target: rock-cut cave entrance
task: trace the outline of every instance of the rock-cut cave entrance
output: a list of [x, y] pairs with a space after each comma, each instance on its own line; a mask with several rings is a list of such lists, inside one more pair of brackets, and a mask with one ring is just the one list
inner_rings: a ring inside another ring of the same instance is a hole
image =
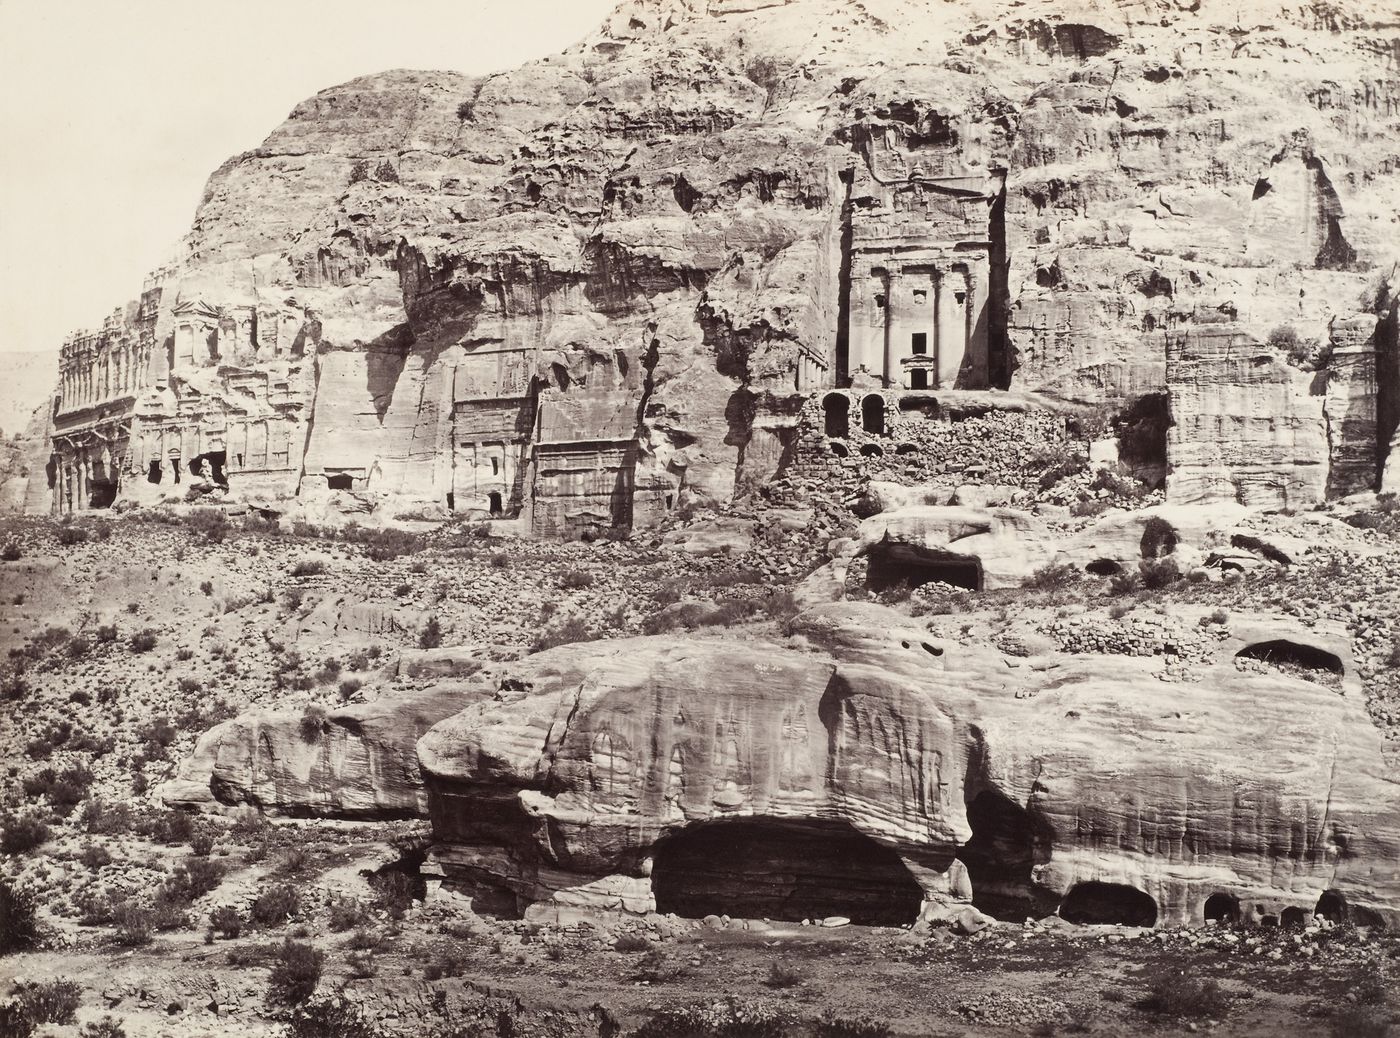
[[1317, 647], [1285, 639], [1277, 639], [1250, 645], [1238, 652], [1236, 657], [1259, 660], [1270, 664], [1298, 669], [1323, 671], [1338, 675], [1344, 674], [1344, 665], [1337, 655]]
[[882, 544], [875, 547], [868, 555], [867, 586], [870, 591], [879, 592], [900, 586], [914, 588], [936, 581], [973, 591], [981, 591], [983, 584], [983, 574], [981, 562], [976, 556], [934, 551], [901, 544]]
[[1142, 927], [1154, 927], [1157, 917], [1157, 906], [1155, 900], [1145, 892], [1128, 885], [1093, 881], [1076, 884], [1067, 894], [1060, 905], [1059, 915], [1067, 921], [1078, 924], [1117, 924]]
[[793, 921], [840, 916], [858, 924], [896, 926], [916, 921], [923, 901], [922, 889], [897, 854], [844, 822], [746, 819], [695, 824], [657, 844], [652, 871], [652, 883], [658, 911], [691, 918], [713, 915]]

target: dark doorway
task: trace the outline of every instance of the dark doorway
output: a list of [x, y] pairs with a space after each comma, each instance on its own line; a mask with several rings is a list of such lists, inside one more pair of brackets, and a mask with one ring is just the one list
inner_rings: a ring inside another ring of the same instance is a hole
[[899, 544], [880, 544], [868, 555], [867, 587], [872, 591], [883, 591], [903, 584], [911, 589], [931, 582], [938, 581], [969, 590], [978, 591], [982, 589], [983, 575], [980, 560], [973, 556], [965, 556], [948, 553], [936, 553]]
[[983, 790], [967, 806], [967, 816], [973, 836], [958, 852], [958, 858], [965, 864], [972, 887], [973, 906], [999, 920], [1021, 923], [1028, 917], [1040, 917], [1054, 911], [1054, 899], [1048, 899], [1032, 885], [1032, 870], [1038, 860], [1048, 860], [1050, 833], [1043, 821], [1033, 817], [1027, 809], [996, 790]]
[[834, 393], [826, 396], [823, 401], [823, 405], [826, 436], [833, 438], [846, 438], [849, 433], [849, 401], [844, 395]]
[[489, 509], [490, 514], [498, 516], [502, 514], [503, 510], [502, 503], [502, 495], [498, 492], [492, 492], [488, 495]]
[[1320, 648], [1284, 639], [1277, 639], [1248, 646], [1237, 653], [1237, 658], [1255, 659], [1275, 665], [1330, 672], [1341, 676], [1345, 671], [1339, 656]]
[[1240, 913], [1240, 908], [1238, 899], [1228, 894], [1222, 893], [1216, 893], [1209, 896], [1206, 901], [1203, 910], [1204, 920], [1208, 923], [1233, 923], [1238, 921]]
[[923, 355], [927, 353], [927, 333], [913, 333], [911, 339], [911, 350], [914, 355]]
[[1306, 916], [1303, 910], [1295, 906], [1284, 909], [1280, 915], [1281, 927], [1289, 929], [1304, 929], [1306, 925]]
[[1320, 896], [1313, 914], [1335, 923], [1344, 921], [1347, 917], [1348, 912], [1345, 898], [1340, 892], [1328, 890]]
[[448, 492], [446, 495], [446, 505], [448, 511], [455, 511], [455, 496], [454, 492]]
[[921, 888], [896, 853], [855, 830], [849, 823], [763, 819], [699, 823], [657, 844], [651, 875], [658, 911], [698, 919], [710, 914], [792, 921], [842, 915], [857, 924], [896, 926], [915, 922], [923, 901]]
[[928, 374], [926, 370], [921, 368], [916, 368], [910, 371], [910, 388], [917, 390], [924, 390], [928, 388]]
[[147, 475], [147, 481], [152, 484], [160, 484], [162, 480], [162, 470], [161, 463], [157, 460], [153, 460], [149, 463]]
[[119, 488], [115, 481], [106, 481], [94, 480], [89, 483], [89, 507], [94, 508], [108, 508], [114, 503]]
[[353, 487], [353, 478], [349, 473], [327, 473], [327, 484], [329, 489], [334, 490], [351, 490]]
[[865, 397], [862, 402], [862, 426], [865, 432], [874, 435], [885, 435], [885, 407], [883, 397], [873, 394]]
[[1157, 908], [1153, 897], [1128, 885], [1091, 881], [1078, 884], [1072, 888], [1061, 903], [1059, 913], [1066, 921], [1078, 924], [1118, 924], [1132, 926], [1149, 927], [1156, 924]]
[[181, 481], [181, 470], [180, 459], [174, 457], [170, 462], [174, 484], [179, 484]]

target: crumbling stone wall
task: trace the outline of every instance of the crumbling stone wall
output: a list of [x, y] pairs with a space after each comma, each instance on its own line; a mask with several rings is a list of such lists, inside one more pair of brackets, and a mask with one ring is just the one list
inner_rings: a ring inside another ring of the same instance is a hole
[[[802, 410], [789, 478], [843, 486], [853, 493], [871, 479], [911, 484], [945, 481], [952, 487], [965, 484], [1004, 486], [1035, 492], [1047, 465], [1076, 453], [1088, 455], [1088, 443], [1075, 434], [1066, 415], [1036, 409], [995, 409], [984, 394], [938, 394], [834, 390], [812, 396]], [[828, 406], [843, 400], [849, 414], [844, 436], [827, 435]], [[879, 431], [868, 431], [863, 425], [871, 401], [879, 401], [883, 418]]]

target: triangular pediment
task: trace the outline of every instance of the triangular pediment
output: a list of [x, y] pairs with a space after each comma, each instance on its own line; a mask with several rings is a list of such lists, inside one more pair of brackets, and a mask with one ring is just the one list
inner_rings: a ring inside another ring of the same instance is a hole
[[218, 308], [207, 303], [202, 298], [178, 302], [172, 310], [172, 315], [177, 317], [186, 316], [196, 316], [217, 319], [223, 316]]

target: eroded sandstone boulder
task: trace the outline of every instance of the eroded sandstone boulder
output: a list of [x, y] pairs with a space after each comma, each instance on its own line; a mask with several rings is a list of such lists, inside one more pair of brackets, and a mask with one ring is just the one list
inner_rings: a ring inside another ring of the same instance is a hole
[[813, 609], [796, 623], [816, 652], [759, 643], [638, 639], [562, 647], [515, 664], [495, 696], [437, 724], [418, 745], [445, 880], [497, 905], [546, 913], [572, 907], [799, 918], [839, 915], [861, 922], [905, 922], [961, 900], [1008, 919], [1060, 909], [1078, 920], [1145, 923], [1201, 921], [1207, 899], [1218, 893], [1276, 913], [1312, 906], [1329, 889], [1374, 918], [1400, 919], [1400, 788], [1383, 774], [1378, 737], [1357, 700], [1322, 684], [1222, 665], [1205, 667], [1192, 682], [1163, 683], [1147, 661], [1100, 657], [1060, 658], [1047, 667], [936, 640], [879, 607], [843, 605]]

